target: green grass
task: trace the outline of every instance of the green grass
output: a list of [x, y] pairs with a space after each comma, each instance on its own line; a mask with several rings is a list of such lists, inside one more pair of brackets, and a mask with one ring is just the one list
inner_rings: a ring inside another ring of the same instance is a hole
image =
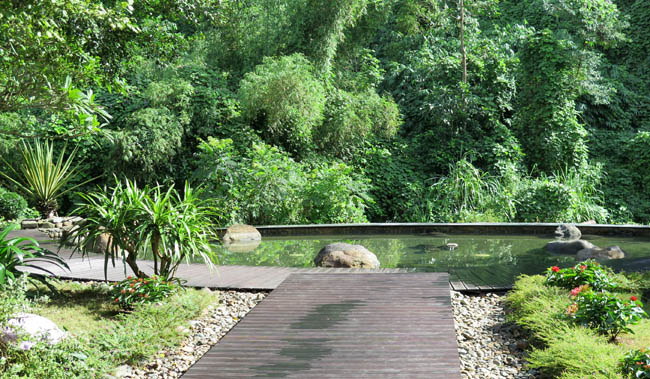
[[[538, 368], [549, 376], [561, 378], [623, 378], [618, 363], [630, 349], [650, 346], [650, 320], [644, 320], [640, 323], [631, 327], [633, 334], [622, 334], [615, 343], [608, 343], [608, 339], [592, 330], [575, 325], [563, 316], [570, 300], [566, 290], [559, 288], [546, 286], [544, 276], [524, 276], [517, 279], [512, 292], [507, 295], [507, 301], [513, 311], [510, 315], [511, 319], [531, 332], [533, 347], [528, 357], [531, 367]], [[637, 281], [627, 281], [624, 286], [626, 290], [635, 289], [620, 296], [628, 297], [632, 294], [639, 296], [641, 284]], [[619, 282], [623, 279], [618, 276]]]
[[47, 291], [28, 291], [28, 298], [33, 298], [30, 311], [52, 319], [72, 335], [54, 347], [40, 344], [26, 352], [11, 348], [7, 349], [0, 360], [0, 378], [28, 377], [33, 378], [100, 378], [122, 364], [137, 364], [153, 357], [161, 349], [176, 346], [185, 337], [184, 330], [189, 320], [197, 318], [209, 305], [218, 302], [218, 296], [214, 293], [190, 289], [182, 291], [160, 304], [149, 304], [137, 307], [131, 313], [121, 313], [108, 294], [108, 286], [97, 285], [63, 283], [58, 285], [58, 294]]

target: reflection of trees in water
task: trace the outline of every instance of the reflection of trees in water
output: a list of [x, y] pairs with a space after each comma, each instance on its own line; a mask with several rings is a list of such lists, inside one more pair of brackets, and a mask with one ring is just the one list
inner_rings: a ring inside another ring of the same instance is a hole
[[326, 245], [336, 242], [343, 242], [353, 244], [361, 244], [376, 255], [382, 267], [396, 267], [402, 254], [406, 251], [404, 242], [397, 239], [377, 239], [355, 240], [346, 239], [336, 240], [327, 239], [321, 240], [308, 239], [304, 240], [264, 240], [253, 252], [237, 253], [230, 252], [221, 246], [218, 247], [220, 260], [219, 264], [230, 265], [249, 265], [272, 266], [305, 267], [312, 267], [315, 255]]

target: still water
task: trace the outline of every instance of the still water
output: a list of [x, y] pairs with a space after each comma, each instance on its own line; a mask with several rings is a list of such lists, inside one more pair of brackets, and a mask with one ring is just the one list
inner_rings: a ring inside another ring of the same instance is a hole
[[[576, 264], [575, 256], [551, 254], [543, 250], [544, 245], [554, 239], [546, 236], [478, 235], [338, 235], [332, 236], [264, 237], [262, 242], [251, 251], [243, 252], [232, 251], [218, 245], [219, 264], [237, 265], [305, 267], [313, 267], [313, 259], [321, 248], [330, 243], [341, 242], [363, 245], [375, 254], [384, 268], [403, 268], [425, 272], [449, 272], [452, 280], [460, 280], [477, 285], [486, 285], [498, 287], [509, 287], [519, 274], [539, 274], [552, 265], [566, 267]], [[602, 248], [614, 245], [620, 246], [626, 254], [625, 259], [601, 261], [615, 269], [637, 270], [650, 269], [650, 239], [642, 238], [583, 236], [583, 238]], [[445, 247], [449, 243], [455, 243], [459, 246], [451, 251]]]

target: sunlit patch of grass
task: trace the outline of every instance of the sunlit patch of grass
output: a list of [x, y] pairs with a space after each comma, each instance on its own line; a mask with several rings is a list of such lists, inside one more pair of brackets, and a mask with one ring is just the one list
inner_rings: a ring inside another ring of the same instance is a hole
[[120, 312], [119, 307], [112, 302], [108, 292], [108, 286], [103, 284], [85, 284], [66, 282], [61, 282], [55, 285], [57, 292], [39, 290], [39, 291], [32, 290], [28, 294], [35, 297], [33, 312], [51, 320], [62, 328], [74, 335], [93, 332], [106, 327], [107, 323], [114, 319]]

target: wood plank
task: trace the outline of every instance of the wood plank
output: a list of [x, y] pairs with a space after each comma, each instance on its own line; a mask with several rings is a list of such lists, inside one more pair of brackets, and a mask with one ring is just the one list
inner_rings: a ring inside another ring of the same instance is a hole
[[217, 344], [212, 347], [183, 377], [187, 379], [267, 376], [305, 378], [337, 378], [360, 377], [391, 378], [460, 378], [460, 367], [451, 304], [448, 275], [440, 273], [365, 273], [359, 276], [346, 273], [311, 273], [291, 274]]

